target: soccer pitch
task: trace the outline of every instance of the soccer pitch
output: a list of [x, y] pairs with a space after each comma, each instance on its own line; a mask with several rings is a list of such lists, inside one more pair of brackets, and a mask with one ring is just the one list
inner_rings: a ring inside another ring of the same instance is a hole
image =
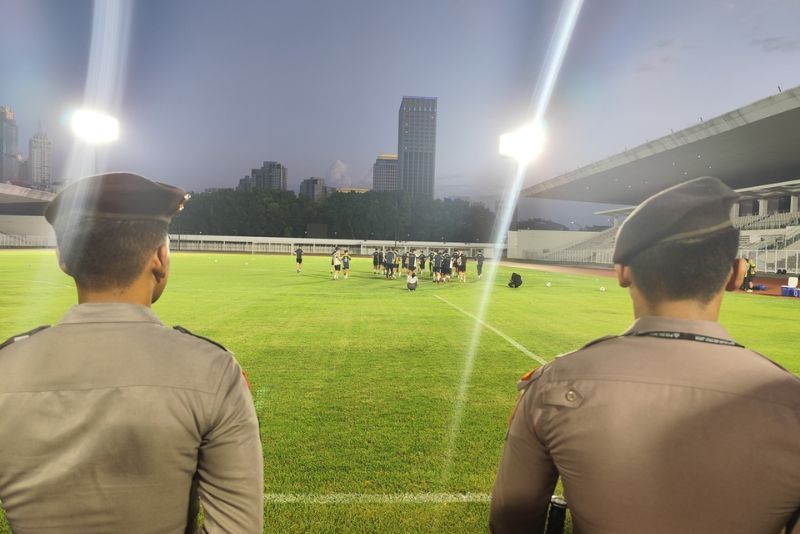
[[[485, 279], [478, 281], [471, 261], [468, 283], [432, 284], [424, 274], [417, 292], [405, 291], [405, 280], [388, 281], [372, 272], [371, 258], [354, 258], [350, 279], [331, 280], [329, 257], [306, 257], [300, 274], [295, 272], [294, 256], [228, 255], [173, 253], [171, 278], [165, 293], [153, 310], [167, 325], [180, 325], [223, 344], [233, 351], [249, 377], [260, 422], [265, 456], [266, 532], [485, 532], [489, 498], [509, 416], [515, 400], [517, 377], [539, 364], [530, 354], [548, 361], [595, 338], [624, 330], [633, 320], [627, 291], [618, 287], [612, 278], [521, 269], [525, 284], [515, 291], [505, 286], [512, 269], [501, 267], [489, 305], [477, 352], [459, 425], [452, 423], [467, 353], [476, 323], [468, 314], [476, 314]], [[55, 324], [76, 298], [71, 280], [59, 271], [53, 251], [0, 251], [0, 340], [42, 324]], [[721, 321], [738, 342], [770, 357], [800, 375], [800, 356], [794, 346], [793, 326], [800, 311], [800, 301], [739, 293], [726, 296]], [[0, 514], [0, 533], [9, 532]]]

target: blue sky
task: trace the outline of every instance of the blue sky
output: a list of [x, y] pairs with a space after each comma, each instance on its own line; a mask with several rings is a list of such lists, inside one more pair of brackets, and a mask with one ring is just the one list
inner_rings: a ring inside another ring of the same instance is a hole
[[[166, 0], [132, 3], [124, 88], [117, 111], [122, 124], [122, 138], [107, 153], [110, 168], [132, 170], [197, 191], [212, 186], [231, 186], [263, 160], [279, 160], [288, 167], [290, 188], [309, 176], [324, 176], [337, 185], [367, 185], [376, 154], [396, 151], [397, 112], [402, 95], [438, 96], [437, 196], [466, 196], [491, 202], [511, 175], [510, 163], [497, 155], [497, 136], [523, 121], [560, 3], [528, 0], [406, 0], [402, 2], [341, 0], [249, 1], [211, 2]], [[541, 159], [532, 165], [525, 185], [538, 182], [721, 113], [800, 84], [799, 0], [641, 2], [633, 0], [585, 1], [548, 114], [549, 140]], [[86, 1], [0, 0], [4, 23], [0, 38], [0, 102], [15, 109], [23, 153], [39, 119], [54, 143], [55, 170], [62, 168], [72, 142], [61, 117], [82, 101], [90, 52], [93, 4]], [[593, 209], [569, 203], [526, 200], [521, 214], [584, 223], [603, 222], [588, 215]]]

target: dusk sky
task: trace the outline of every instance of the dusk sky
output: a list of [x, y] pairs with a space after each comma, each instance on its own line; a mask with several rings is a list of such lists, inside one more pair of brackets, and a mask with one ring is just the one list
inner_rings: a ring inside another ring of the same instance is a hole
[[[369, 186], [375, 156], [397, 151], [397, 113], [403, 95], [438, 97], [436, 197], [463, 196], [492, 203], [512, 174], [511, 163], [497, 155], [497, 136], [522, 124], [560, 5], [557, 1], [513, 0], [405, 0], [401, 2], [341, 0], [247, 1], [211, 2], [164, 0], [132, 2], [129, 45], [124, 63], [125, 83], [118, 110], [123, 135], [108, 151], [108, 168], [130, 170], [198, 192], [208, 187], [232, 187], [263, 160], [278, 160], [288, 167], [290, 188], [296, 190], [302, 178], [323, 176], [334, 186]], [[544, 153], [531, 167], [526, 186], [554, 176], [720, 114], [800, 84], [800, 0], [673, 0], [665, 3], [628, 0], [585, 0], [547, 116], [549, 135]], [[73, 141], [63, 118], [82, 103], [90, 53], [93, 3], [89, 1], [0, 0], [0, 105], [12, 106], [19, 126], [20, 149], [27, 158], [27, 143], [39, 120], [54, 144], [54, 173], [60, 176]], [[604, 221], [589, 214], [598, 208], [553, 201], [525, 200], [522, 215], [549, 218], [563, 223], [598, 224]]]

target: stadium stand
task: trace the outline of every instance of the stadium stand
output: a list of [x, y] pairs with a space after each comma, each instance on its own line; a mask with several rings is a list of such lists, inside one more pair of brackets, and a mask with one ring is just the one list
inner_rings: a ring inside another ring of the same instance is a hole
[[45, 220], [42, 214], [47, 203], [54, 197], [54, 193], [31, 189], [10, 184], [0, 183], [0, 248], [19, 247], [44, 247], [55, 246], [55, 237], [50, 226]]
[[[660, 190], [703, 175], [715, 175], [740, 193], [740, 202], [733, 207], [731, 215], [734, 225], [741, 230], [740, 255], [756, 260], [760, 272], [797, 271], [800, 264], [800, 154], [793, 139], [800, 138], [800, 87], [796, 87], [733, 111], [527, 188], [521, 196], [601, 203], [624, 204], [630, 206], [595, 213], [614, 218], [614, 228], [571, 242], [560, 247], [538, 252], [526, 251], [523, 246], [509, 247], [509, 257], [548, 262], [610, 264], [618, 223], [641, 201]], [[509, 243], [535, 244], [535, 237], [512, 236], [509, 232]]]

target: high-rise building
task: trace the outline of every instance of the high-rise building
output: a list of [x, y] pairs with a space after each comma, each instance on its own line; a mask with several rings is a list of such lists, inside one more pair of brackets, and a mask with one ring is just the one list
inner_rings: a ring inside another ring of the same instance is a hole
[[324, 201], [328, 194], [328, 188], [325, 184], [324, 179], [317, 177], [310, 177], [310, 178], [303, 180], [300, 185], [299, 194], [315, 202], [319, 202]]
[[6, 106], [0, 106], [0, 183], [5, 182], [20, 182], [19, 170], [21, 158], [18, 148], [18, 129], [11, 108]]
[[30, 182], [33, 188], [46, 190], [50, 189], [52, 185], [50, 161], [51, 147], [52, 143], [40, 129], [30, 140], [29, 145], [29, 158], [28, 162], [30, 177]]
[[236, 188], [237, 191], [248, 191], [252, 190], [252, 186], [251, 177], [247, 175], [240, 179], [237, 187]]
[[398, 156], [395, 154], [380, 154], [377, 158], [373, 168], [373, 190], [378, 191], [393, 191], [399, 189], [398, 178]]
[[427, 97], [403, 97], [399, 111], [398, 140], [398, 175], [399, 189], [415, 195], [433, 197], [434, 189], [437, 98]]
[[279, 163], [274, 161], [265, 161], [260, 169], [254, 169], [250, 172], [253, 183], [255, 189], [266, 189], [287, 190], [287, 181], [288, 175], [286, 167]]
[[256, 168], [251, 170], [251, 175], [247, 176], [240, 180], [237, 189], [247, 191], [262, 189], [287, 190], [287, 186], [288, 172], [286, 167], [279, 163], [274, 161], [265, 161], [261, 168]]

